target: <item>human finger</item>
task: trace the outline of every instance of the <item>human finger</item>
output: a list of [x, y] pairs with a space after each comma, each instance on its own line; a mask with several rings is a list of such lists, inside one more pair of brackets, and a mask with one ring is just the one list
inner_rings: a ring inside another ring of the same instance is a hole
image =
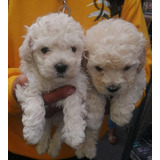
[[42, 96], [44, 100], [45, 104], [46, 104], [48, 105], [58, 101], [67, 97], [73, 94], [76, 90], [76, 88], [70, 85], [67, 85], [63, 86], [52, 91], [48, 93], [43, 93]]
[[26, 76], [27, 75], [22, 74], [18, 76], [13, 83], [12, 88], [12, 92], [15, 98], [17, 97], [15, 95], [16, 85], [19, 84], [22, 86], [26, 83], [29, 81], [28, 80]]

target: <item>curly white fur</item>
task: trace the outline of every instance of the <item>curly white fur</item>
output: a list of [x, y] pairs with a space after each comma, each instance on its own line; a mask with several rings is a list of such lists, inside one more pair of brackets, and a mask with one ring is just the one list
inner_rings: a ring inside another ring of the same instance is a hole
[[88, 58], [88, 62], [87, 66], [88, 72], [91, 78], [94, 85], [99, 93], [105, 96], [112, 97], [111, 102], [110, 114], [111, 118], [114, 122], [120, 126], [127, 124], [130, 120], [132, 116], [132, 112], [135, 107], [135, 105], [142, 96], [143, 90], [145, 89], [146, 83], [145, 72], [144, 68], [145, 60], [145, 55], [146, 41], [141, 32], [138, 32], [137, 28], [132, 24], [121, 19], [111, 19], [100, 22], [87, 31], [86, 36], [86, 47], [89, 53]]
[[[79, 24], [75, 22], [72, 18], [64, 14], [50, 14], [40, 18], [31, 26], [27, 28], [28, 32], [20, 49], [21, 65], [20, 69], [28, 77], [28, 83], [23, 86], [17, 85], [16, 95], [21, 105], [23, 112], [22, 122], [24, 126], [23, 133], [25, 139], [29, 143], [34, 144], [38, 143], [36, 148], [38, 153], [42, 154], [47, 151], [53, 158], [57, 156], [61, 147], [62, 139], [72, 147], [76, 149], [76, 154], [78, 158], [87, 157], [91, 159], [96, 156], [96, 146], [98, 137], [98, 133], [103, 119], [106, 101], [105, 100], [106, 96], [113, 96], [111, 103], [111, 119], [119, 125], [124, 125], [129, 122], [136, 103], [140, 98], [145, 87], [145, 74], [144, 70], [145, 56], [145, 40], [142, 34], [138, 32], [136, 28], [131, 24], [122, 20], [110, 20], [101, 22], [87, 31], [86, 44], [89, 53], [87, 69], [90, 76], [95, 87], [89, 85], [88, 80], [85, 74], [81, 69], [81, 58], [84, 47], [84, 37], [83, 32]], [[63, 106], [63, 112], [56, 113], [51, 119], [45, 119], [45, 105], [41, 95], [46, 92], [67, 84], [70, 84], [76, 87], [76, 92], [64, 100], [57, 103]], [[52, 124], [58, 126], [51, 140], [50, 137]], [[56, 65], [67, 66], [65, 72], [57, 71]], [[117, 85], [119, 89], [115, 92], [110, 92], [107, 88], [114, 90]]]
[[[62, 14], [54, 14], [50, 14], [39, 18], [31, 27], [27, 27], [27, 34], [23, 43], [19, 50], [20, 51], [21, 63], [20, 69], [28, 77], [28, 83], [23, 86], [17, 85], [16, 95], [23, 111], [22, 121], [24, 126], [23, 131], [24, 139], [31, 144], [38, 144], [36, 147], [38, 154], [44, 154], [48, 149], [48, 153], [54, 158], [58, 155], [63, 140], [72, 147], [77, 149], [76, 154], [78, 158], [85, 156], [89, 158], [94, 158], [96, 154], [96, 146], [98, 133], [103, 119], [105, 102], [104, 97], [98, 94], [94, 87], [90, 86], [86, 75], [81, 68], [81, 59], [84, 48], [84, 35], [82, 30], [80, 24], [75, 22], [73, 18], [61, 13]], [[56, 113], [51, 119], [45, 119], [45, 105], [42, 96], [42, 92], [48, 92], [54, 89], [67, 84], [75, 86], [76, 92], [67, 98], [58, 102], [57, 105], [63, 105], [63, 113], [61, 112]], [[51, 131], [52, 125], [58, 126], [51, 140]], [[60, 70], [55, 67], [58, 65], [63, 66]], [[65, 71], [62, 70], [65, 64], [66, 67]], [[87, 146], [84, 152], [83, 145]], [[91, 147], [87, 147], [90, 143]]]
[[[134, 25], [121, 19], [112, 19], [108, 20], [105, 20], [99, 23], [88, 30], [86, 34], [86, 48], [87, 52], [86, 57], [88, 61], [87, 66], [87, 70], [90, 77], [94, 86], [89, 92], [88, 93], [87, 104], [90, 111], [87, 116], [88, 120], [88, 126], [86, 129], [86, 137], [85, 142], [81, 144], [78, 150], [76, 150], [76, 154], [79, 159], [85, 156], [90, 159], [95, 158], [96, 154], [96, 147], [99, 128], [102, 122], [106, 100], [107, 97], [112, 97], [111, 102], [110, 114], [111, 118], [114, 122], [120, 126], [122, 126], [128, 123], [132, 117], [132, 113], [138, 100], [142, 97], [142, 93], [146, 86], [146, 81], [144, 68], [145, 60], [145, 55], [146, 41], [143, 36], [143, 34], [139, 32]], [[96, 88], [96, 92], [94, 88], [94, 87]]]
[[[32, 144], [36, 144], [41, 138], [44, 130], [45, 124], [45, 105], [41, 95], [43, 92], [47, 92], [59, 87], [67, 84], [72, 85], [76, 87], [76, 92], [64, 100], [61, 100], [57, 105], [63, 105], [64, 121], [64, 125], [62, 129], [62, 136], [66, 143], [70, 145], [75, 148], [84, 141], [85, 137], [86, 119], [85, 121], [86, 109], [87, 85], [87, 80], [86, 76], [81, 69], [81, 58], [84, 47], [83, 36], [84, 38], [83, 32], [79, 23], [75, 22], [72, 18], [64, 14], [53, 13], [39, 18], [37, 20], [32, 26], [27, 28], [27, 34], [23, 43], [19, 50], [20, 51], [21, 63], [20, 70], [26, 75], [28, 79], [28, 83], [24, 86], [17, 85], [16, 95], [21, 105], [23, 111], [23, 115], [22, 120], [24, 126], [23, 131], [24, 138], [28, 143]], [[60, 68], [56, 68], [57, 64]], [[65, 72], [63, 68], [63, 67], [65, 66]]]

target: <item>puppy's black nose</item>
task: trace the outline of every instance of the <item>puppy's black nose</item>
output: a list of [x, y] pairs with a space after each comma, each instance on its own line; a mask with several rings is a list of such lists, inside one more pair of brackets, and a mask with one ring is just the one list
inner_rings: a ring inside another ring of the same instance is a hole
[[107, 90], [110, 92], [114, 92], [118, 91], [120, 87], [118, 86], [112, 85], [108, 87], [107, 86]]
[[57, 72], [60, 73], [65, 73], [67, 69], [68, 66], [66, 64], [62, 64], [61, 63], [57, 64], [54, 66]]

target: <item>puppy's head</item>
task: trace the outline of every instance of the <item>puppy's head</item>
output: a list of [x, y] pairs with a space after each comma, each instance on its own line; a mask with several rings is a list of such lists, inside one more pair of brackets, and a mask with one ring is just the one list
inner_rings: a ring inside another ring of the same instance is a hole
[[24, 69], [27, 64], [30, 68], [35, 69], [43, 78], [65, 79], [73, 78], [76, 75], [80, 68], [81, 58], [84, 46], [83, 38], [83, 32], [79, 23], [75, 22], [72, 17], [68, 17], [68, 15], [64, 14], [53, 13], [48, 15], [38, 18], [36, 22], [32, 26], [27, 28], [27, 34], [23, 43], [19, 50], [21, 59], [21, 64]]
[[145, 50], [146, 42], [142, 34], [138, 31], [134, 25], [125, 21], [121, 19], [111, 19], [109, 20], [105, 20], [97, 24], [87, 31], [86, 38], [86, 44], [88, 52], [88, 62], [87, 66], [88, 72], [91, 78], [94, 85], [98, 91], [100, 93], [114, 96], [115, 94], [119, 94], [127, 92], [129, 88], [133, 85], [137, 74], [139, 74], [144, 66], [145, 62]]

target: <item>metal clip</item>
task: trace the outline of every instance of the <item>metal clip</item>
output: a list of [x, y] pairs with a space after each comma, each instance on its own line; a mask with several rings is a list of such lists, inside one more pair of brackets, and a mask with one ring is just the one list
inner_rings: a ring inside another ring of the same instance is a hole
[[69, 17], [71, 12], [70, 8], [66, 5], [66, 1], [68, 0], [64, 0], [63, 2], [63, 6], [62, 6], [58, 9], [58, 13], [62, 13], [60, 12], [65, 13], [65, 12], [67, 8], [68, 14]]

